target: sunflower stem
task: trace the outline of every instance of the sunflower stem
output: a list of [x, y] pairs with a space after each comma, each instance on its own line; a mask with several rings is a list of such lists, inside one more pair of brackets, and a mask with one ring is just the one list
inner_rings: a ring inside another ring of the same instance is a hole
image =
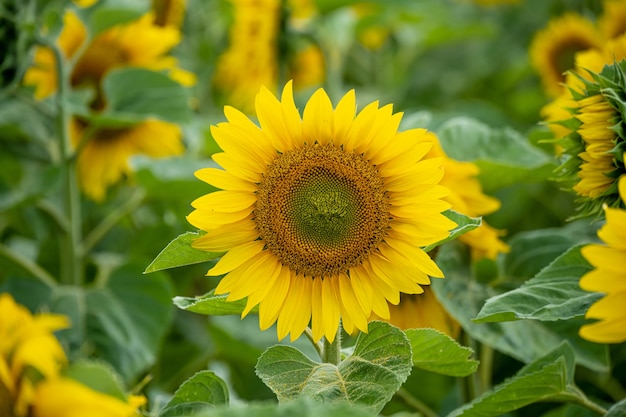
[[427, 405], [419, 399], [414, 396], [404, 388], [402, 387], [396, 392], [396, 396], [402, 399], [407, 405], [411, 407], [417, 411], [422, 415], [426, 417], [438, 417], [438, 414]]
[[316, 342], [313, 336], [311, 329], [307, 327], [304, 332], [305, 335], [309, 340], [318, 354], [321, 360], [322, 359], [323, 361], [323, 346], [321, 342]]
[[24, 270], [50, 287], [54, 287], [57, 283], [52, 275], [38, 264], [0, 243], [0, 256], [10, 261]]
[[70, 113], [68, 109], [68, 100], [70, 66], [64, 56], [59, 46], [52, 42], [46, 42], [48, 48], [54, 52], [57, 75], [57, 93], [56, 97], [57, 115], [57, 129], [59, 149], [61, 157], [62, 175], [64, 183], [64, 209], [69, 227], [68, 233], [63, 236], [61, 251], [62, 262], [61, 267], [61, 281], [68, 284], [81, 285], [83, 281], [82, 272], [82, 256], [79, 249], [82, 236], [81, 225], [81, 211], [80, 200], [75, 163], [73, 159], [73, 151], [69, 131]]
[[322, 362], [338, 365], [341, 361], [341, 326], [339, 326], [335, 339], [331, 344], [325, 336], [323, 339]]

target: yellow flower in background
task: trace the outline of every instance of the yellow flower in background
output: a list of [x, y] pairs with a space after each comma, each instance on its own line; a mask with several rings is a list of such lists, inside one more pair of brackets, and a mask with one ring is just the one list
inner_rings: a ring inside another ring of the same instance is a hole
[[550, 21], [547, 27], [535, 34], [530, 47], [530, 56], [532, 64], [540, 76], [545, 90], [551, 97], [557, 97], [565, 91], [562, 84], [565, 80], [565, 72], [574, 68], [574, 57], [577, 52], [593, 48], [600, 48], [603, 44], [603, 38], [592, 22], [574, 13], [568, 13]]
[[138, 415], [136, 410], [146, 402], [144, 396], [132, 396], [123, 400], [96, 391], [78, 382], [61, 376], [62, 369], [67, 363], [65, 352], [54, 335], [54, 331], [69, 327], [69, 322], [65, 316], [50, 314], [33, 314], [23, 306], [16, 303], [11, 295], [0, 292], [0, 371], [0, 415], [19, 417], [33, 416], [38, 417], [80, 417], [84, 416], [97, 417], [129, 417]]
[[216, 89], [224, 96], [227, 103], [238, 108], [247, 113], [254, 112], [254, 98], [262, 85], [275, 92], [278, 76], [278, 36], [280, 20], [281, 6], [280, 0], [231, 0], [233, 7], [233, 22], [229, 32], [229, 46], [218, 59], [213, 81]]
[[[456, 211], [472, 217], [483, 216], [497, 211], [500, 207], [500, 201], [483, 193], [481, 184], [477, 177], [479, 173], [479, 169], [477, 165], [471, 162], [457, 161], [448, 157], [437, 139], [433, 136], [434, 142], [429, 156], [443, 158], [444, 174], [440, 184], [450, 189], [450, 194], [443, 198], [451, 204], [451, 208]], [[509, 251], [509, 246], [500, 240], [501, 232], [484, 222], [476, 229], [460, 236], [459, 240], [470, 247], [473, 259], [480, 259], [486, 257], [490, 259], [495, 259], [499, 253], [505, 253]]]
[[[73, 11], [67, 11], [64, 16], [64, 27], [56, 41], [67, 58], [76, 58], [77, 62], [71, 74], [71, 87], [92, 86], [98, 92], [101, 81], [108, 71], [122, 67], [139, 67], [154, 70], [163, 70], [168, 72], [171, 78], [186, 86], [195, 83], [195, 75], [177, 67], [177, 60], [166, 53], [180, 42], [180, 33], [176, 28], [159, 26], [154, 23], [154, 15], [150, 12], [135, 21], [115, 26], [97, 35], [85, 48], [80, 57], [74, 57], [79, 48], [87, 39], [87, 29]], [[36, 86], [35, 95], [39, 100], [45, 98], [56, 92], [57, 80], [54, 56], [48, 48], [38, 47], [35, 52], [33, 66], [25, 73], [24, 84]], [[105, 98], [100, 97], [96, 101], [99, 108]]]
[[[598, 236], [605, 244], [591, 244], [582, 248], [581, 253], [594, 268], [580, 279], [580, 285], [584, 290], [605, 293], [604, 297], [592, 304], [586, 314], [586, 318], [599, 320], [593, 323], [582, 326], [580, 330], [581, 337], [597, 343], [621, 343], [626, 341], [626, 311], [623, 307], [626, 303], [626, 210], [614, 208], [605, 207], [606, 223], [599, 231]], [[619, 182], [619, 193], [621, 197], [622, 203], [626, 203], [626, 176], [622, 176]]]
[[[388, 320], [384, 320], [395, 326], [403, 330], [414, 328], [434, 328], [455, 339], [459, 334], [460, 326], [447, 312], [437, 299], [430, 286], [423, 286], [424, 292], [420, 294], [401, 294], [400, 301], [397, 305], [389, 304], [389, 308], [390, 316]], [[383, 320], [383, 319], [374, 314], [369, 320]]]
[[611, 39], [623, 35], [626, 31], [626, 1], [622, 0], [605, 0], [603, 3], [603, 13], [598, 20], [598, 26], [600, 31], [606, 39]]
[[371, 50], [379, 50], [391, 35], [391, 29], [377, 22], [369, 22], [374, 18], [381, 13], [382, 9], [379, 5], [369, 2], [355, 3], [352, 7], [361, 22], [361, 26], [358, 28], [357, 37], [360, 43], [367, 48]]
[[186, 4], [186, 0], [152, 0], [152, 9], [155, 15], [154, 20], [155, 24], [159, 26], [172, 26], [179, 29], [182, 25], [184, 19]]
[[89, 7], [98, 2], [98, 0], [74, 0], [74, 3], [80, 7], [86, 8], [84, 7]]
[[191, 204], [196, 209], [187, 217], [190, 223], [207, 233], [192, 243], [195, 248], [211, 252], [227, 252], [207, 274], [211, 276], [225, 275], [215, 289], [216, 294], [228, 294], [228, 302], [248, 298], [243, 316], [259, 304], [259, 325], [264, 330], [276, 322], [279, 340], [289, 334], [294, 341], [310, 323], [314, 339], [334, 340], [341, 319], [346, 331], [367, 331], [367, 321], [372, 312], [385, 319], [389, 318], [388, 302], [397, 305], [401, 293], [420, 294], [433, 277], [443, 277], [442, 272], [421, 248], [448, 236], [455, 223], [440, 214], [451, 206], [442, 199], [449, 191], [438, 183], [443, 176], [442, 159], [425, 157], [433, 143], [432, 134], [423, 129], [397, 132], [402, 114], [392, 114], [392, 105], [378, 108], [378, 102], [371, 103], [356, 115], [355, 91], [348, 92], [334, 108], [322, 88], [315, 92], [300, 115], [293, 100], [292, 83], [287, 83], [280, 101], [265, 88], [257, 95], [256, 108], [259, 127], [233, 107], [225, 107], [227, 121], [211, 128], [214, 138], [224, 152], [212, 156], [223, 169], [207, 168], [197, 171], [196, 177], [222, 190], [200, 197]]
[[[115, 129], [98, 129], [87, 139], [78, 159], [78, 177], [81, 188], [87, 196], [96, 201], [102, 201], [105, 197], [107, 188], [118, 182], [125, 176], [131, 175], [129, 160], [132, 156], [141, 154], [153, 157], [163, 157], [179, 155], [184, 152], [181, 129], [178, 125], [154, 119], [145, 121], [130, 127]], [[79, 120], [73, 118], [70, 128], [70, 135], [75, 147], [79, 145], [86, 133], [87, 125]]]
[[296, 91], [319, 86], [324, 82], [326, 73], [325, 68], [325, 60], [321, 49], [316, 44], [311, 44], [296, 52], [289, 63], [289, 74], [293, 81], [294, 89]]
[[139, 416], [137, 409], [146, 403], [145, 397], [139, 396], [130, 396], [127, 401], [95, 391], [80, 383], [68, 378], [48, 379], [38, 384], [33, 405], [33, 417], [126, 417]]

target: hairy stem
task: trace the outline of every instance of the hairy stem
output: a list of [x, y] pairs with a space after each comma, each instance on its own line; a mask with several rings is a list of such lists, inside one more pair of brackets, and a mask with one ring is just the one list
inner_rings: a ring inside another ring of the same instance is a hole
[[338, 365], [341, 361], [341, 326], [339, 326], [335, 339], [331, 344], [325, 336], [323, 339], [322, 362]]

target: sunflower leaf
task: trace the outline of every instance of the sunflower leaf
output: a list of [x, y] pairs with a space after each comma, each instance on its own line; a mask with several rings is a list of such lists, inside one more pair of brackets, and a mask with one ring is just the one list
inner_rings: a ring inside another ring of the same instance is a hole
[[534, 277], [516, 289], [488, 299], [476, 317], [474, 321], [478, 323], [507, 321], [525, 319], [532, 319], [545, 321], [566, 320], [583, 316], [591, 304], [597, 300], [601, 295], [597, 293], [588, 292], [581, 289], [578, 283], [582, 275], [591, 270], [589, 263], [582, 256], [579, 249], [583, 246], [579, 245], [570, 249], [541, 271]]
[[455, 239], [461, 235], [473, 230], [481, 225], [482, 221], [481, 217], [470, 217], [452, 210], [446, 210], [443, 214], [448, 218], [456, 223], [457, 225], [450, 233], [448, 237], [442, 240], [427, 246], [423, 250], [427, 252], [444, 243]]
[[533, 182], [542, 181], [552, 174], [555, 165], [552, 157], [540, 149], [534, 146], [523, 136], [511, 128], [499, 129], [492, 129], [487, 125], [468, 117], [458, 117], [450, 120], [437, 129], [437, 133], [443, 148], [450, 157], [462, 161], [470, 161], [476, 163], [480, 169], [479, 177], [483, 186], [487, 190], [493, 190], [522, 182]]
[[[212, 292], [211, 292], [203, 296], [194, 298], [178, 296], [174, 298], [174, 304], [178, 307], [184, 310], [206, 315], [215, 315], [219, 316], [226, 315], [239, 315], [244, 311], [246, 304], [246, 300], [245, 299], [234, 301], [226, 301], [227, 295], [216, 295]], [[258, 312], [258, 306], [251, 310], [252, 313]]]
[[608, 411], [605, 417], [618, 417], [626, 415], [626, 399], [620, 401], [612, 406]]
[[289, 346], [275, 346], [269, 349], [259, 358], [256, 369], [258, 375], [263, 381], [277, 396], [280, 402], [288, 402], [301, 397], [308, 397], [323, 403], [338, 403], [345, 402], [366, 408], [374, 414], [378, 413], [405, 381], [411, 371], [412, 365], [410, 343], [403, 332], [387, 323], [373, 321], [369, 326], [369, 333], [359, 335], [353, 354], [344, 360], [337, 366], [332, 364], [314, 362], [297, 349]]
[[574, 385], [573, 378], [575, 363], [573, 349], [565, 342], [549, 353], [521, 369], [516, 375], [500, 384], [471, 402], [451, 412], [447, 417], [482, 417], [499, 416], [536, 402], [545, 400], [583, 403], [588, 401], [583, 393]]
[[411, 341], [413, 366], [425, 370], [445, 375], [454, 376], [466, 376], [476, 372], [478, 365], [478, 361], [469, 357], [475, 352], [470, 348], [459, 345], [456, 341], [438, 330], [425, 328], [421, 329], [409, 329], [404, 332]]
[[187, 232], [177, 237], [168, 244], [147, 267], [144, 273], [149, 273], [166, 269], [206, 262], [214, 259], [221, 255], [221, 253], [216, 253], [206, 252], [194, 248], [190, 245], [194, 240], [202, 236], [202, 232]]
[[224, 381], [211, 371], [204, 370], [197, 373], [187, 380], [178, 388], [173, 397], [161, 411], [158, 415], [160, 417], [174, 417], [195, 416], [197, 412], [213, 408], [218, 405], [228, 404], [229, 400], [229, 396], [228, 389]]
[[121, 68], [110, 71], [105, 77], [102, 84], [105, 96], [107, 100], [107, 106], [102, 113], [98, 114], [99, 119], [93, 122], [105, 123], [140, 122], [148, 118], [155, 118], [174, 123], [187, 123], [191, 118], [191, 112], [188, 105], [189, 94], [184, 87], [163, 73], [137, 68]]

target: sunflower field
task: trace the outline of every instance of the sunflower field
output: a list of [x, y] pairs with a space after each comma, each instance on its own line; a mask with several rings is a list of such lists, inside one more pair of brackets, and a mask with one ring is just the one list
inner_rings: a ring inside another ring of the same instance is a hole
[[626, 0], [0, 0], [0, 417], [236, 417], [241, 416], [626, 417]]

